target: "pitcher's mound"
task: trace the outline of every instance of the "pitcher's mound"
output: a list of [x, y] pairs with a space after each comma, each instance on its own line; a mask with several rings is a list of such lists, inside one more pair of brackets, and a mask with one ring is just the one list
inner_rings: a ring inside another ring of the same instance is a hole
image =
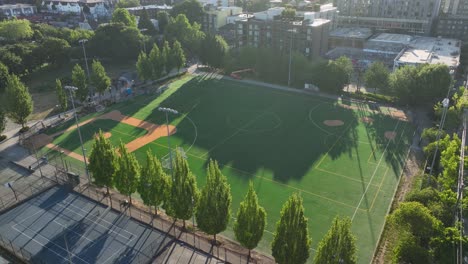
[[370, 123], [374, 122], [374, 119], [373, 119], [369, 117], [364, 117], [360, 119], [362, 120], [361, 121], [365, 123]]
[[393, 131], [386, 131], [384, 135], [386, 138], [390, 140], [394, 140], [396, 137], [397, 133]]
[[344, 125], [344, 122], [341, 120], [325, 120], [323, 123], [327, 126], [335, 127], [336, 126], [340, 126]]

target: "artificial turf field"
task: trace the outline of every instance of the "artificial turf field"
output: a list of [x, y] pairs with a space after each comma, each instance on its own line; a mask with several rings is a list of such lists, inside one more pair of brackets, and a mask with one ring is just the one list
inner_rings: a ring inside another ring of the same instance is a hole
[[[165, 124], [165, 116], [157, 110], [158, 106], [170, 107], [178, 110], [181, 115], [169, 117], [171, 124], [177, 126], [177, 132], [170, 137], [171, 147], [178, 146], [184, 148], [191, 169], [197, 177], [199, 189], [204, 185], [207, 161], [211, 158], [218, 161], [229, 181], [233, 195], [232, 216], [236, 216], [238, 206], [246, 193], [249, 180], [253, 181], [260, 203], [267, 210], [267, 227], [258, 249], [268, 253], [282, 205], [292, 193], [297, 192], [302, 196], [314, 249], [329, 227], [333, 218], [338, 215], [351, 217], [353, 221], [352, 230], [357, 237], [358, 263], [369, 263], [381, 233], [389, 206], [394, 195], [414, 130], [410, 123], [391, 117], [388, 108], [371, 106], [363, 103], [349, 103], [313, 96], [301, 95], [264, 88], [227, 80], [188, 76], [176, 81], [160, 96], [140, 96], [112, 107], [108, 110], [119, 110], [122, 114], [157, 124]], [[82, 127], [82, 132], [86, 147], [90, 149], [94, 133], [99, 129], [111, 133], [111, 141], [116, 145], [121, 138], [124, 143], [145, 134], [146, 130], [109, 120], [97, 120]], [[151, 149], [160, 158], [168, 154], [167, 137], [162, 137], [134, 151], [140, 162], [145, 162], [146, 150]], [[81, 154], [78, 138], [75, 131], [69, 131], [55, 138], [52, 143]], [[338, 120], [344, 123], [340, 126], [326, 126], [324, 120]], [[230, 226], [224, 235], [234, 239], [231, 220]], [[51, 134], [72, 124], [68, 123], [47, 132]], [[396, 132], [394, 140], [388, 140], [385, 133]], [[70, 162], [78, 165], [79, 161], [68, 158]], [[55, 151], [44, 148], [51, 156]], [[83, 119], [101, 114], [97, 113]]]

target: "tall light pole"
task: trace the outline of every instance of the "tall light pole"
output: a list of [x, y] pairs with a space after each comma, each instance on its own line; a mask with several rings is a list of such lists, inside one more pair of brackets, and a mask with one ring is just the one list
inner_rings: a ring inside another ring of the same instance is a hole
[[80, 38], [79, 43], [82, 44], [83, 51], [85, 62], [86, 67], [87, 71], [88, 79], [89, 81], [90, 75], [87, 59], [86, 53], [85, 46], [84, 44], [89, 40], [87, 39], [81, 39]]
[[172, 153], [171, 149], [169, 135], [170, 137], [169, 124], [168, 117], [168, 113], [177, 114], [178, 114], [178, 111], [174, 110], [174, 109], [162, 107], [158, 107], [158, 110], [165, 113], [166, 117], [167, 136], [168, 142], [169, 153], [170, 163], [171, 172], [172, 180], [174, 180], [173, 169]]
[[449, 100], [450, 99], [446, 98], [442, 100], [443, 110], [441, 121], [439, 125], [439, 127], [436, 140], [436, 147], [431, 165], [430, 170], [428, 181], [429, 183], [430, 177], [431, 176], [432, 176], [434, 166], [437, 154], [439, 147], [439, 143], [441, 135], [441, 132], [442, 130], [446, 119], [447, 111], [449, 104]]
[[288, 87], [290, 87], [291, 79], [291, 73], [292, 57], [292, 53], [293, 37], [293, 33], [297, 32], [296, 31], [293, 27], [293, 29], [286, 30], [290, 32], [291, 32], [290, 41], [290, 46], [289, 59], [288, 76]]
[[64, 88], [68, 90], [69, 90], [72, 104], [74, 113], [75, 120], [79, 136], [82, 152], [83, 157], [84, 159], [85, 169], [86, 175], [88, 179], [88, 182], [91, 183], [91, 181], [88, 169], [87, 162], [86, 153], [84, 147], [81, 133], [79, 124], [75, 107], [74, 103], [73, 92], [71, 91], [75, 91], [79, 89], [78, 88], [73, 86], [65, 86]]
[[[146, 42], [144, 38], [144, 35], [143, 37], [143, 44], [145, 55], [147, 53], [146, 46]], [[141, 29], [140, 30], [141, 34], [142, 33], [148, 30], [149, 29], [143, 28]]]

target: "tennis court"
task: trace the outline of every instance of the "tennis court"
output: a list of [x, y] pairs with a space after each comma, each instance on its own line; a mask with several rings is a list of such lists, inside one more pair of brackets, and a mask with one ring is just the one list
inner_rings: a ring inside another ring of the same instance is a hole
[[8, 239], [15, 247], [27, 252], [31, 255], [31, 263], [78, 263], [82, 264], [93, 263], [147, 263], [153, 259], [168, 246], [172, 243], [172, 239], [164, 233], [158, 231], [127, 216], [95, 202], [75, 192], [70, 192], [66, 187], [53, 187], [53, 188], [0, 215], [0, 232], [4, 240]]

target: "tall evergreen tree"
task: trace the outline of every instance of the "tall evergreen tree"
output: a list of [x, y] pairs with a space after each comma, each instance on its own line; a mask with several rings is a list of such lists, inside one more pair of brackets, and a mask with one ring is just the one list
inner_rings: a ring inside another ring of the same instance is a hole
[[173, 59], [171, 55], [171, 50], [169, 44], [169, 42], [165, 41], [163, 45], [162, 51], [161, 53], [162, 61], [164, 61], [165, 71], [167, 75], [172, 69], [174, 64]]
[[152, 154], [151, 150], [148, 150], [147, 154], [147, 158], [146, 165], [142, 168], [138, 187], [138, 191], [145, 205], [151, 206], [155, 206], [155, 213], [157, 216], [157, 209], [167, 198], [171, 182], [170, 181], [170, 177], [164, 172], [161, 164], [157, 157]]
[[118, 159], [117, 154], [115, 149], [108, 138], [106, 138], [101, 130], [99, 130], [99, 134], [97, 136], [94, 140], [91, 152], [89, 158], [89, 163], [88, 167], [93, 176], [94, 183], [99, 187], [106, 187], [107, 194], [109, 194], [109, 188], [112, 188], [114, 185], [114, 175], [117, 169], [118, 165]]
[[231, 190], [226, 178], [222, 173], [216, 161], [210, 160], [207, 170], [207, 179], [206, 184], [202, 190], [196, 213], [197, 224], [200, 229], [206, 233], [214, 236], [214, 240], [216, 243], [216, 235], [226, 229], [230, 218], [230, 208], [232, 199]]
[[351, 220], [348, 218], [341, 219], [337, 216], [333, 221], [332, 225], [327, 233], [321, 241], [318, 246], [318, 248], [314, 259], [314, 263], [319, 264], [325, 263], [334, 264], [348, 263], [351, 264], [357, 263], [355, 237], [351, 232]]
[[164, 72], [164, 60], [158, 46], [154, 44], [149, 55], [149, 59], [152, 65], [152, 74], [153, 79], [159, 79], [162, 75], [163, 70]]
[[140, 18], [138, 24], [138, 28], [141, 29], [146, 29], [149, 34], [153, 34], [156, 30], [153, 24], [150, 19], [149, 15], [146, 9], [144, 7], [143, 10], [140, 16]]
[[85, 102], [86, 99], [89, 94], [89, 89], [88, 87], [85, 73], [83, 69], [80, 65], [76, 64], [72, 70], [72, 84], [79, 89], [75, 91], [77, 97], [80, 101], [81, 103]]
[[138, 76], [141, 80], [146, 81], [151, 79], [153, 74], [153, 68], [150, 60], [147, 55], [143, 52], [141, 52], [138, 57], [138, 59], [136, 63], [136, 65]]
[[6, 100], [5, 101], [5, 110], [9, 118], [11, 118], [15, 123], [20, 124], [24, 128], [27, 121], [28, 117], [32, 112], [33, 108], [33, 103], [32, 98], [27, 88], [20, 80], [16, 75], [9, 75], [6, 85], [5, 96]]
[[56, 79], [56, 90], [58, 102], [59, 102], [61, 111], [66, 111], [68, 106], [68, 103], [66, 94], [64, 90], [61, 82], [60, 79]]
[[94, 86], [95, 87], [97, 92], [102, 96], [105, 91], [109, 89], [111, 84], [111, 80], [107, 74], [104, 67], [103, 66], [99, 61], [95, 60], [94, 60], [92, 64], [92, 70], [91, 81]]
[[252, 181], [249, 184], [249, 189], [244, 199], [241, 203], [237, 213], [236, 223], [235, 221], [234, 226], [234, 231], [236, 238], [241, 244], [249, 250], [249, 257], [250, 255], [250, 251], [256, 247], [261, 239], [263, 235], [264, 230], [266, 223], [266, 213], [265, 209], [258, 204], [258, 199], [253, 186]]
[[169, 198], [164, 204], [164, 208], [168, 215], [176, 219], [182, 219], [184, 228], [185, 228], [185, 220], [189, 220], [194, 213], [199, 197], [199, 192], [197, 186], [195, 177], [190, 170], [188, 163], [182, 156], [181, 152], [177, 151], [173, 163], [173, 176]]
[[133, 153], [129, 153], [125, 145], [121, 142], [119, 149], [120, 157], [118, 157], [118, 165], [115, 172], [114, 179], [115, 185], [117, 189], [121, 194], [129, 196], [130, 204], [132, 204], [132, 199], [131, 195], [136, 191], [141, 170], [138, 161]]
[[178, 72], [179, 72], [180, 68], [184, 66], [186, 61], [185, 55], [180, 43], [178, 41], [174, 41], [173, 46], [171, 50], [171, 59], [172, 57], [174, 67], [176, 67]]
[[304, 210], [302, 198], [298, 194], [294, 193], [285, 203], [281, 211], [281, 217], [277, 224], [276, 230], [272, 244], [272, 254], [278, 264], [302, 264], [306, 262], [310, 255], [311, 241], [308, 232], [307, 219], [304, 215]]

